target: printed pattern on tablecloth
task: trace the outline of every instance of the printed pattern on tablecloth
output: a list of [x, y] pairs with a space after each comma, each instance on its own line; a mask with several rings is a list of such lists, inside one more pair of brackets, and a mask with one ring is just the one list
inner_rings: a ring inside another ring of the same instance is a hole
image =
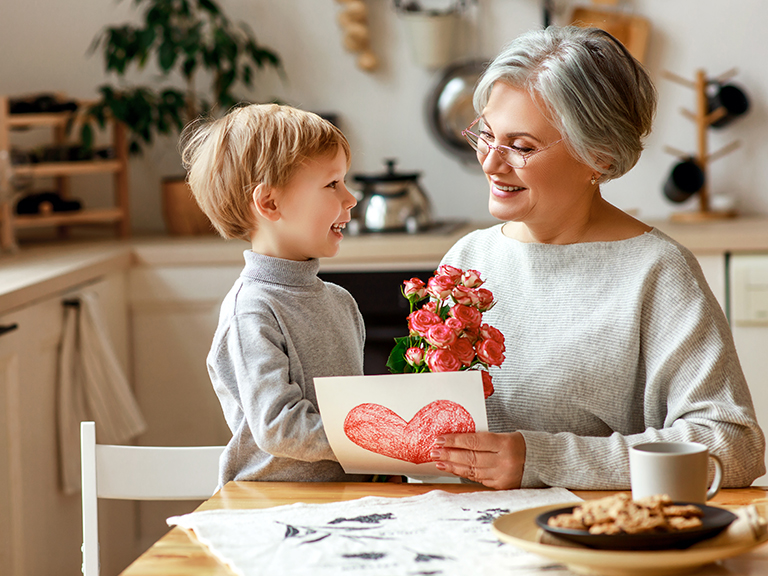
[[[349, 574], [361, 574], [367, 576], [415, 575], [466, 576], [470, 574], [498, 575], [538, 573], [551, 562], [500, 542], [491, 531], [491, 522], [500, 515], [546, 504], [580, 502], [579, 498], [565, 489], [551, 488], [538, 490], [486, 491], [458, 494], [435, 490], [423, 495], [401, 498], [366, 497], [358, 500], [324, 504], [298, 504], [258, 510], [210, 510], [169, 518], [167, 523], [188, 529], [221, 560], [242, 576], [279, 575], [335, 576]], [[547, 574], [566, 573], [557, 571], [547, 570]]]

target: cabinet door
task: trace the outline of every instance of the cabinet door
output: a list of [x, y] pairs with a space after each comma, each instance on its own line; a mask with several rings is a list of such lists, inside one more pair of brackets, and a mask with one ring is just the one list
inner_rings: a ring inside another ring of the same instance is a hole
[[[148, 431], [140, 437], [139, 443], [146, 445], [224, 445], [232, 438], [207, 372], [206, 360], [217, 324], [220, 303], [240, 273], [242, 266], [196, 267], [137, 267], [130, 271], [130, 309], [133, 353], [132, 358], [137, 398], [148, 424]], [[164, 520], [169, 516], [193, 511], [199, 503], [187, 502], [140, 502], [140, 540], [147, 547], [168, 531]]]
[[[0, 318], [0, 326], [16, 325], [17, 329], [0, 336], [0, 571], [3, 576], [48, 576], [52, 574], [78, 575], [81, 567], [81, 500], [79, 494], [65, 496], [60, 487], [57, 423], [57, 370], [63, 318], [62, 296], [42, 301]], [[115, 574], [135, 558], [133, 502], [107, 502], [100, 506], [103, 575]], [[118, 276], [93, 285], [108, 310], [104, 319], [118, 346], [118, 357], [127, 359], [125, 325], [125, 300], [118, 288], [123, 283]]]
[[21, 460], [17, 438], [17, 432], [19, 428], [19, 402], [20, 384], [19, 367], [21, 346], [18, 326], [21, 319], [19, 314], [11, 314], [0, 317], [0, 325], [4, 332], [0, 337], [0, 519], [0, 574], [11, 576], [21, 575], [24, 571], [22, 549], [23, 531], [19, 529], [23, 520], [23, 511], [17, 496], [22, 486], [21, 473]]

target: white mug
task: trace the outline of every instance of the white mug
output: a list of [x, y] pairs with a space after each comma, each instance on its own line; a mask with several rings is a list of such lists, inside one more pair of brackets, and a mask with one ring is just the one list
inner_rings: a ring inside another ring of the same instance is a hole
[[[723, 465], [718, 457], [709, 453], [707, 446], [693, 442], [653, 442], [631, 446], [629, 452], [632, 498], [637, 499], [658, 494], [667, 494], [673, 501], [682, 502], [704, 503], [715, 496], [720, 489], [723, 478]], [[712, 487], [707, 488], [709, 458], [713, 459], [715, 471]]]

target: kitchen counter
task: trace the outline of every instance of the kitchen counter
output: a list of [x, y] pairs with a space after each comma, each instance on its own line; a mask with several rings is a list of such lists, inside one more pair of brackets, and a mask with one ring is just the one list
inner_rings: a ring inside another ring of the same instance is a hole
[[[212, 235], [201, 237], [139, 237], [129, 240], [71, 241], [54, 244], [25, 247], [15, 254], [0, 254], [0, 314], [13, 309], [66, 290], [108, 273], [135, 266], [229, 266], [242, 264], [242, 253], [249, 245], [242, 241], [226, 241]], [[346, 237], [336, 258], [320, 261], [323, 272], [407, 270], [429, 269], [437, 265], [444, 254], [457, 240], [472, 230], [492, 226], [495, 222], [474, 222], [450, 226], [437, 232], [415, 235], [387, 233]], [[698, 254], [723, 254], [729, 252], [768, 252], [768, 217], [744, 217], [735, 219], [693, 224], [674, 223], [667, 221], [649, 222]]]

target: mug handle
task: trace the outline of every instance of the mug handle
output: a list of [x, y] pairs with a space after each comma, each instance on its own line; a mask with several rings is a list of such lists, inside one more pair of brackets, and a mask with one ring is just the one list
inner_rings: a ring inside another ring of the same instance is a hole
[[714, 460], [715, 468], [715, 474], [713, 480], [712, 485], [707, 492], [706, 497], [707, 501], [715, 497], [720, 490], [723, 479], [723, 465], [721, 460], [714, 454], [710, 453], [708, 456]]

